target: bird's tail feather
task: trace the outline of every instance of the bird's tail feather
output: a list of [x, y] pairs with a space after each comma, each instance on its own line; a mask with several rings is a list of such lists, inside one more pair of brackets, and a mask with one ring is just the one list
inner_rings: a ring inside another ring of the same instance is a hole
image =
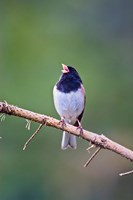
[[68, 148], [69, 147], [73, 148], [74, 149], [78, 148], [77, 147], [76, 136], [72, 135], [67, 132], [64, 131], [63, 134], [61, 145], [61, 149], [64, 150]]

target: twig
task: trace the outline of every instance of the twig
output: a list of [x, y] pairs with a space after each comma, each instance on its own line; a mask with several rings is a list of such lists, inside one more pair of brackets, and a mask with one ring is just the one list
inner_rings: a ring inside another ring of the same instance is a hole
[[23, 150], [25, 150], [26, 149], [28, 145], [31, 141], [37, 134], [40, 130], [44, 124], [40, 124], [39, 126], [29, 139], [28, 139], [24, 145]]
[[1, 114], [0, 116], [1, 122], [5, 120], [6, 117], [5, 114]]
[[98, 147], [98, 148], [92, 155], [89, 159], [84, 165], [84, 167], [87, 167], [89, 164], [99, 152], [101, 149], [101, 147]]
[[120, 175], [118, 176], [125, 176], [133, 173], [133, 170], [130, 171], [118, 174]]
[[97, 147], [95, 146], [97, 145], [93, 144], [86, 149], [88, 152], [89, 154], [90, 152], [90, 150]]
[[26, 118], [26, 123], [27, 121], [25, 128], [29, 130], [30, 130], [31, 126], [31, 121], [27, 119]]

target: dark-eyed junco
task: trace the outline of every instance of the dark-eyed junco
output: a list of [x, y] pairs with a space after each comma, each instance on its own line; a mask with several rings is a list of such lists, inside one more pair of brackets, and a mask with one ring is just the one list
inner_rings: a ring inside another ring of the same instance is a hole
[[[81, 126], [80, 123], [81, 120], [83, 115], [85, 104], [85, 91], [83, 86], [82, 81], [78, 73], [73, 67], [62, 64], [63, 69], [62, 70], [62, 74], [59, 80], [54, 87], [53, 91], [54, 103], [56, 109], [61, 118], [61, 120], [65, 122], [73, 125], [77, 127]], [[77, 147], [76, 136], [70, 134], [64, 131], [63, 134], [62, 140], [61, 147], [63, 150], [69, 148], [67, 147], [72, 147], [74, 150]]]

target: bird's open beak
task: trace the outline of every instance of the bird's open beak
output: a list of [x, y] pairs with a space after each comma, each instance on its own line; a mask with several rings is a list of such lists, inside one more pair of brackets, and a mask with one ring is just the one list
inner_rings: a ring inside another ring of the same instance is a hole
[[68, 67], [64, 64], [62, 64], [62, 69], [63, 67], [62, 72], [64, 73], [68, 73], [69, 71]]

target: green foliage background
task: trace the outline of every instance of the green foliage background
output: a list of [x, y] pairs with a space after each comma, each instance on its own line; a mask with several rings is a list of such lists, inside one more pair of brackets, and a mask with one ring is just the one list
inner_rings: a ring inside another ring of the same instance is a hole
[[[20, 0], [4, 1], [0, 0], [0, 83], [1, 87], [0, 94], [0, 101], [5, 100], [10, 103], [31, 110], [53, 116], [59, 118], [54, 108], [52, 94], [52, 90], [61, 73], [61, 63], [63, 63], [74, 66], [80, 74], [83, 80], [86, 91], [87, 99], [87, 103], [83, 121], [83, 127], [91, 131], [104, 134], [110, 138], [132, 149], [133, 139], [133, 28], [133, 1], [115, 0], [110, 1], [106, 0], [72, 0], [62, 1]], [[132, 187], [133, 179], [132, 175], [121, 178], [117, 175], [121, 172], [132, 169], [132, 164], [128, 161], [113, 153], [103, 150], [89, 166], [84, 170], [83, 165], [90, 155], [85, 150], [88, 146], [87, 142], [78, 139], [78, 149], [75, 151], [70, 150], [64, 151], [60, 150], [61, 131], [51, 128], [43, 128], [35, 139], [29, 146], [26, 151], [22, 151], [23, 146], [28, 137], [32, 134], [38, 125], [32, 123], [30, 132], [25, 128], [26, 120], [8, 116], [4, 122], [0, 123], [0, 135], [3, 139], [0, 142], [0, 200], [37, 200], [52, 199], [77, 200], [82, 199], [101, 200], [105, 199], [112, 200], [132, 200], [133, 196]]]

